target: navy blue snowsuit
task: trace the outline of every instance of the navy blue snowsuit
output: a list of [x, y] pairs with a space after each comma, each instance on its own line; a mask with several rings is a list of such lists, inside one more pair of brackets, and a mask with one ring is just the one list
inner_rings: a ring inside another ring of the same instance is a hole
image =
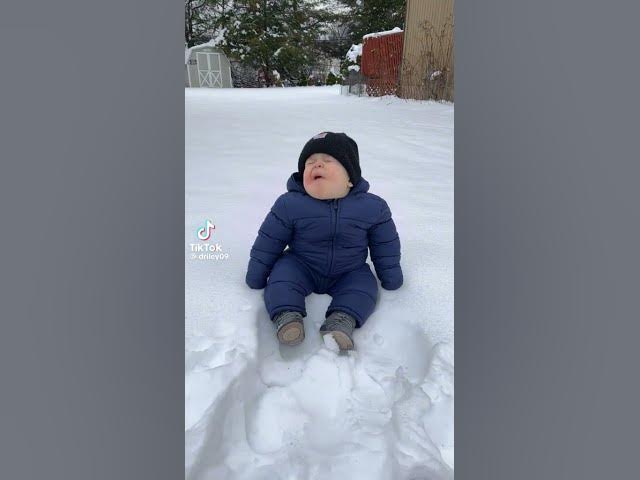
[[366, 261], [369, 249], [374, 267], [383, 288], [394, 291], [403, 284], [403, 276], [400, 264], [400, 240], [387, 203], [381, 198], [368, 192], [369, 184], [363, 177], [343, 199], [319, 200], [308, 195], [303, 187], [300, 175], [296, 172], [287, 181], [287, 192], [278, 198], [263, 222], [251, 250], [246, 280], [249, 287], [256, 289], [265, 288], [264, 300], [271, 319], [284, 310], [297, 311], [306, 316], [305, 297], [312, 293], [327, 293], [333, 297], [325, 316], [336, 310], [346, 312], [355, 318], [357, 327], [361, 327], [374, 310], [377, 299], [378, 285]]

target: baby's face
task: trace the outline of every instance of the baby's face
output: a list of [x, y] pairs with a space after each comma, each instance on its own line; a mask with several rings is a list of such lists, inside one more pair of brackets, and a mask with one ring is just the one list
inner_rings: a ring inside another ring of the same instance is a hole
[[349, 190], [352, 185], [349, 181], [349, 177], [347, 172], [340, 162], [330, 155], [322, 153], [315, 153], [306, 160], [303, 176], [303, 181], [304, 187], [308, 194], [314, 198], [322, 200], [342, 198], [348, 194]]

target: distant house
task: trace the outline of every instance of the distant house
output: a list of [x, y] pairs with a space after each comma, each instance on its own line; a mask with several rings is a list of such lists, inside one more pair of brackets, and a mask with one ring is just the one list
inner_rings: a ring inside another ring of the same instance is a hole
[[217, 47], [211, 42], [197, 45], [185, 50], [185, 86], [190, 87], [225, 88], [232, 88], [233, 84], [229, 60], [223, 51]]

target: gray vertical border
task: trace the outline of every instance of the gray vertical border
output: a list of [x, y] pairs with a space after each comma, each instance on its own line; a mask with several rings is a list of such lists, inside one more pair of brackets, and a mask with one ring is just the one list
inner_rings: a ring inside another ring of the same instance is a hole
[[640, 75], [638, 58], [640, 6], [635, 2], [557, 1], [518, 2], [457, 0], [455, 5], [456, 37], [455, 215], [456, 341], [456, 475], [457, 479], [569, 479], [636, 478], [639, 423], [639, 350], [640, 245], [638, 128]]
[[0, 215], [1, 221], [0, 266], [2, 281], [0, 288], [0, 479], [178, 479], [184, 476], [184, 272], [183, 254], [184, 194], [183, 3], [157, 0], [93, 2], [36, 0], [27, 2], [2, 2], [0, 9], [0, 116]]

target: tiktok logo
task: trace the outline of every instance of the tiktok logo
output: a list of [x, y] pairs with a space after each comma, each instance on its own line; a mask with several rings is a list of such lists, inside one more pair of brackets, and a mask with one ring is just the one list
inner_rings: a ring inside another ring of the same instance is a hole
[[209, 241], [216, 227], [211, 220], [206, 219], [204, 226], [196, 228], [196, 232], [197, 236], [202, 242], [188, 244], [188, 257], [193, 261], [197, 260], [204, 261], [220, 261], [228, 259], [230, 255], [224, 250], [222, 245], [220, 242], [210, 243], [201, 243]]
[[207, 218], [205, 225], [197, 230], [197, 235], [200, 240], [205, 241], [209, 240], [210, 239], [212, 234], [215, 229], [215, 225], [208, 219]]

